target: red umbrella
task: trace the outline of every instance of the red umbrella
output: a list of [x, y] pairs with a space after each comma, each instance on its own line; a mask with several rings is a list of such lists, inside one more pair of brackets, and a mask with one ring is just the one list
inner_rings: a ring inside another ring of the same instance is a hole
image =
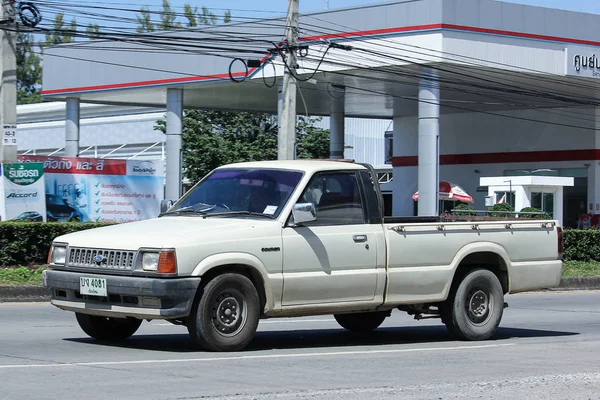
[[[473, 203], [473, 198], [463, 189], [460, 186], [447, 181], [439, 181], [439, 200], [450, 200], [459, 201], [465, 203]], [[414, 201], [418, 200], [418, 191], [412, 197]]]

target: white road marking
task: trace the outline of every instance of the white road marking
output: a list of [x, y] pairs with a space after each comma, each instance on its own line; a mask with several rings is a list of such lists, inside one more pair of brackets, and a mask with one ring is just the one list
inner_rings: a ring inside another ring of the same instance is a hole
[[66, 363], [32, 364], [24, 364], [0, 365], [0, 369], [50, 368], [59, 367], [98, 366], [127, 365], [165, 363], [177, 363], [230, 361], [243, 360], [274, 359], [294, 358], [350, 356], [357, 355], [391, 354], [398, 353], [430, 352], [439, 351], [445, 351], [468, 350], [506, 347], [515, 345], [515, 343], [508, 343], [506, 344], [474, 345], [470, 346], [443, 347], [425, 348], [398, 349], [376, 350], [367, 350], [355, 351], [298, 353], [255, 355], [250, 355], [219, 357], [193, 358], [185, 359], [164, 359], [142, 360], [120, 361], [90, 362]]

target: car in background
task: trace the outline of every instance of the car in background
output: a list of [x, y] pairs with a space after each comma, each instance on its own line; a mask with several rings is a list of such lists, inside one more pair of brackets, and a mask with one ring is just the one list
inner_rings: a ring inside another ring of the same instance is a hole
[[35, 211], [27, 211], [22, 213], [18, 216], [13, 219], [13, 220], [17, 221], [38, 222], [43, 222], [43, 216], [39, 213]]
[[69, 205], [62, 197], [55, 195], [50, 194], [46, 194], [47, 220], [49, 222], [66, 222], [74, 218], [78, 215], [77, 210]]

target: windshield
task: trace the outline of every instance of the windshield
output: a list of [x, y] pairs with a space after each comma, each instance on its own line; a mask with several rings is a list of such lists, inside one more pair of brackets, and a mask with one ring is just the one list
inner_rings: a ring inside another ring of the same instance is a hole
[[173, 213], [178, 211], [195, 212], [206, 214], [229, 214], [238, 213], [259, 214], [270, 217], [276, 218], [284, 207], [302, 177], [303, 173], [297, 171], [266, 169], [221, 169], [214, 172], [202, 181], [182, 198], [168, 213]]

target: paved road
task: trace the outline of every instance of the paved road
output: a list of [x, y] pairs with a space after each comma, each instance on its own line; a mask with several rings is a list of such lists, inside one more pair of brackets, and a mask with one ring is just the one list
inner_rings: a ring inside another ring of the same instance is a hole
[[0, 398], [8, 400], [69, 398], [90, 400], [95, 399], [236, 399], [453, 399], [474, 398], [497, 399], [599, 399], [600, 393], [600, 292], [517, 294], [507, 298], [509, 305], [495, 340], [474, 343], [451, 341], [437, 320], [416, 321], [397, 311], [377, 332], [367, 337], [356, 337], [340, 329], [331, 316], [262, 321], [257, 336], [247, 351], [239, 353], [208, 353], [192, 349], [185, 328], [160, 322], [144, 323], [136, 335], [121, 345], [100, 344], [86, 337], [80, 330], [71, 313], [58, 310], [47, 304], [0, 304]]

